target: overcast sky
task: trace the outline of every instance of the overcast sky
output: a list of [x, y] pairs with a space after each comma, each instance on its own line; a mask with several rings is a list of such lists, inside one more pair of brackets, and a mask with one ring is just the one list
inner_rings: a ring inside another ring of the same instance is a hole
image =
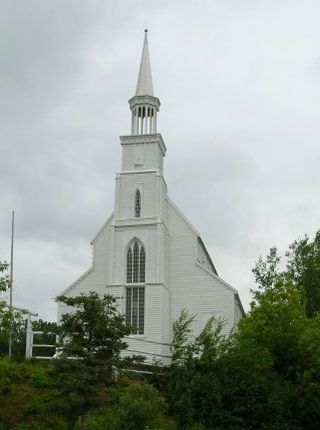
[[56, 319], [55, 297], [91, 265], [91, 240], [113, 210], [115, 173], [120, 169], [121, 148], [118, 135], [129, 134], [130, 118], [128, 99], [134, 95], [141, 53], [144, 27], [149, 27], [149, 43], [155, 93], [162, 102], [158, 125], [168, 149], [165, 161], [165, 174], [169, 195], [200, 233], [220, 276], [237, 288], [246, 310], [250, 300], [249, 289], [254, 286], [251, 271], [255, 261], [275, 244], [283, 253], [290, 243], [306, 233], [312, 237], [320, 225], [320, 1], [302, 0], [139, 1], [67, 0], [0, 0], [0, 259], [10, 260], [11, 210], [16, 212], [14, 283], [14, 303], [39, 313], [42, 318]]

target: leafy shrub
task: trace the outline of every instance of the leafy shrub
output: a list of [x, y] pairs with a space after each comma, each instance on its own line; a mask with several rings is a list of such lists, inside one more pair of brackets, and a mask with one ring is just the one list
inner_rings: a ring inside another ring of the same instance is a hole
[[0, 394], [5, 394], [11, 388], [12, 384], [13, 381], [17, 381], [19, 377], [20, 371], [20, 366], [18, 365], [14, 362], [8, 359], [4, 358], [0, 360]]
[[113, 388], [108, 391], [108, 405], [96, 411], [89, 413], [82, 422], [78, 421], [77, 430], [124, 430], [135, 430], [137, 429], [142, 430], [146, 429], [151, 430], [173, 430], [176, 428], [172, 421], [166, 417], [167, 407], [163, 397], [151, 385], [144, 383], [132, 383], [134, 384], [121, 388]]

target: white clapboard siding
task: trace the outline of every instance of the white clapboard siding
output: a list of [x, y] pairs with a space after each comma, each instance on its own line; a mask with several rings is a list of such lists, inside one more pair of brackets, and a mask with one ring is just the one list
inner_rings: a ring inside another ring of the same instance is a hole
[[[222, 319], [225, 323], [223, 330], [227, 335], [238, 322], [244, 313], [236, 290], [218, 276], [213, 263], [198, 232], [168, 197], [166, 183], [163, 176], [163, 159], [167, 150], [160, 134], [144, 135], [124, 136], [120, 138], [122, 149], [122, 162], [121, 171], [116, 176], [115, 205], [114, 212], [98, 232], [92, 242], [93, 248], [93, 260], [91, 268], [64, 291], [64, 295], [73, 296], [94, 291], [102, 295], [106, 293], [113, 294], [117, 299], [119, 312], [125, 313], [126, 287], [126, 256], [128, 248], [133, 240], [138, 240], [144, 247], [146, 256], [145, 303], [145, 334], [129, 336], [127, 340], [129, 346], [127, 354], [143, 352], [149, 364], [156, 358], [167, 364], [169, 360], [170, 350], [169, 346], [172, 335], [172, 324], [179, 316], [182, 309], [187, 309], [196, 316], [193, 326], [194, 333], [198, 334], [210, 318]], [[135, 195], [137, 188], [141, 196], [141, 210], [140, 217], [135, 217]], [[71, 310], [63, 305], [59, 305], [58, 316]]]

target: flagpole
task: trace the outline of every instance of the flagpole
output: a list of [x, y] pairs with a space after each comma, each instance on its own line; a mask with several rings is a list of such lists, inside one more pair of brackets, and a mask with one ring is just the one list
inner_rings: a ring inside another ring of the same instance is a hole
[[[12, 301], [13, 295], [12, 296], [13, 290], [13, 254], [14, 234], [14, 211], [12, 211], [12, 219], [11, 240], [11, 251], [10, 272], [10, 295], [9, 304], [10, 312], [12, 312], [13, 308], [13, 299]], [[12, 355], [12, 324], [10, 328], [9, 341], [9, 357], [13, 356]]]

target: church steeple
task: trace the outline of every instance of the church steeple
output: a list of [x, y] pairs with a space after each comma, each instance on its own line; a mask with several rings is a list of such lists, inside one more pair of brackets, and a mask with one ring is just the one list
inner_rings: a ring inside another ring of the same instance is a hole
[[141, 96], [145, 95], [154, 96], [153, 89], [152, 77], [150, 60], [148, 44], [148, 31], [146, 28], [144, 39], [143, 48], [137, 85], [136, 92], [135, 96]]
[[152, 78], [149, 52], [148, 45], [148, 30], [145, 30], [144, 40], [139, 73], [138, 78], [136, 92], [135, 96], [129, 100], [129, 103], [132, 114], [131, 133], [133, 135], [157, 134], [157, 112], [159, 111], [160, 103], [159, 99], [154, 96]]

